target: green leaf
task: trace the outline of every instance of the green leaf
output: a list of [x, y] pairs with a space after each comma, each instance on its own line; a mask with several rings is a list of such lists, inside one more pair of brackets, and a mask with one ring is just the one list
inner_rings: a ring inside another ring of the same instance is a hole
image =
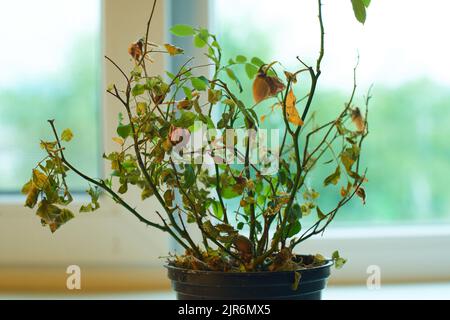
[[100, 191], [98, 187], [93, 188], [91, 187], [87, 190], [86, 191], [91, 198], [91, 203], [90, 203], [86, 205], [82, 205], [79, 210], [79, 212], [92, 212], [100, 208], [100, 205], [98, 201], [100, 196]]
[[180, 24], [176, 25], [175, 25], [170, 28], [170, 32], [175, 35], [178, 36], [182, 37], [187, 36], [191, 36], [195, 34], [195, 31], [193, 27], [188, 25]]
[[337, 166], [337, 167], [334, 173], [327, 177], [324, 181], [324, 185], [327, 186], [330, 184], [336, 185], [338, 182], [340, 178], [341, 174], [340, 166]]
[[192, 99], [192, 93], [191, 89], [190, 89], [187, 87], [183, 86], [182, 88], [187, 99], [190, 100]]
[[193, 125], [196, 119], [196, 115], [194, 113], [187, 111], [181, 111], [181, 115], [180, 118], [175, 120], [173, 124], [174, 124], [174, 126], [182, 128], [188, 128]]
[[258, 73], [258, 69], [255, 65], [248, 63], [245, 66], [245, 71], [249, 79], [254, 79], [257, 73]]
[[316, 207], [317, 215], [319, 220], [324, 220], [322, 219], [326, 218], [326, 216], [319, 207]]
[[197, 36], [196, 34], [193, 40], [193, 44], [194, 42], [195, 47], [199, 48], [203, 48], [207, 43], [198, 33]]
[[242, 55], [238, 55], [235, 60], [236, 60], [236, 62], [240, 63], [244, 63], [248, 60], [247, 59], [246, 57]]
[[332, 259], [334, 263], [335, 268], [337, 269], [341, 269], [347, 261], [347, 260], [341, 257], [340, 256], [338, 251], [334, 251], [332, 255]]
[[297, 271], [294, 274], [294, 283], [292, 285], [292, 290], [296, 291], [298, 288], [301, 278], [301, 273]]
[[184, 176], [184, 183], [185, 183], [184, 187], [187, 188], [191, 187], [195, 182], [196, 178], [195, 172], [193, 166], [189, 164], [187, 164], [185, 165]]
[[238, 191], [241, 191], [236, 189], [231, 186], [227, 186], [222, 189], [222, 197], [225, 199], [230, 199], [235, 198], [241, 195], [243, 193]]
[[202, 77], [194, 77], [190, 79], [192, 84], [193, 88], [199, 91], [205, 91], [207, 87], [208, 81], [206, 78]]
[[128, 185], [129, 184], [125, 183], [121, 185], [118, 190], [118, 193], [123, 194], [125, 194], [128, 190]]
[[121, 138], [126, 139], [132, 133], [132, 129], [130, 124], [126, 125], [119, 125], [117, 128], [117, 133]]
[[213, 202], [212, 203], [212, 207], [214, 215], [219, 219], [222, 219], [223, 217], [223, 210], [221, 205], [220, 202], [216, 201], [215, 201]]
[[364, 24], [366, 19], [366, 8], [368, 5], [368, 3], [366, 7], [364, 0], [351, 0], [353, 8], [354, 14], [356, 18], [360, 23]]
[[291, 223], [295, 223], [298, 219], [302, 218], [302, 211], [300, 205], [296, 203], [291, 208], [289, 213], [288, 220]]
[[173, 80], [175, 78], [175, 74], [172, 73], [168, 71], [166, 71], [167, 76], [171, 79]]
[[227, 74], [229, 78], [235, 81], [237, 80], [237, 78], [234, 72], [229, 68], [227, 68], [225, 69]]
[[61, 137], [61, 139], [64, 141], [68, 142], [73, 138], [73, 134], [71, 130], [70, 129], [66, 129], [62, 132]]
[[208, 41], [207, 40], [209, 36], [210, 35], [208, 30], [204, 28], [203, 28], [199, 30], [198, 34], [204, 41]]
[[221, 48], [219, 43], [215, 40], [211, 43], [211, 46], [216, 48], [220, 50]]
[[257, 57], [253, 57], [251, 60], [251, 63], [257, 66], [258, 67], [260, 67], [265, 64], [261, 59]]
[[145, 85], [140, 84], [136, 84], [132, 89], [132, 92], [131, 92], [134, 97], [141, 95], [145, 92], [145, 87], [146, 89]]
[[364, 4], [365, 7], [368, 8], [371, 2], [371, 0], [362, 0]]
[[150, 188], [144, 188], [142, 191], [141, 195], [141, 199], [144, 200], [150, 197], [154, 194], [153, 190]]
[[244, 91], [243, 90], [242, 86], [239, 80], [235, 74], [234, 71], [229, 68], [226, 68], [225, 70], [228, 76], [231, 80], [235, 81], [238, 87], [240, 92]]
[[299, 221], [294, 222], [296, 223], [290, 224], [287, 227], [285, 238], [289, 238], [294, 236], [301, 231], [301, 225]]

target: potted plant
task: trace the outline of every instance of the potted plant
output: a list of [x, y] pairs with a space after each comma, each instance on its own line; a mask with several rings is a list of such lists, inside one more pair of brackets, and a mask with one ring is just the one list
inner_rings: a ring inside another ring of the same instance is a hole
[[[27, 207], [34, 208], [43, 225], [53, 232], [76, 216], [66, 206], [73, 200], [65, 178], [71, 171], [90, 183], [88, 191], [91, 202], [80, 207], [80, 213], [98, 210], [101, 191], [109, 196], [143, 223], [168, 233], [179, 245], [184, 252], [171, 255], [167, 263], [168, 274], [180, 299], [319, 299], [333, 264], [339, 268], [346, 262], [336, 251], [330, 259], [318, 255], [302, 255], [294, 253], [295, 248], [310, 237], [323, 233], [342, 207], [356, 195], [365, 201], [365, 173], [360, 170], [361, 146], [368, 133], [366, 109], [371, 95], [367, 95], [365, 113], [353, 104], [356, 87], [356, 80], [349, 99], [337, 116], [319, 125], [309, 116], [321, 71], [321, 63], [324, 56], [324, 29], [321, 0], [318, 0], [321, 49], [315, 65], [311, 66], [298, 58], [299, 70], [282, 70], [280, 64], [238, 56], [235, 61], [223, 62], [222, 49], [216, 37], [205, 29], [181, 25], [173, 26], [171, 32], [178, 36], [192, 36], [197, 47], [205, 49], [213, 70], [212, 77], [193, 75], [198, 69], [206, 66], [194, 65], [191, 58], [175, 73], [153, 75], [148, 65], [155, 54], [180, 55], [184, 50], [170, 44], [160, 46], [149, 41], [150, 17], [144, 38], [129, 46], [128, 51], [135, 65], [131, 72], [126, 72], [111, 59], [107, 57], [127, 81], [124, 89], [111, 84], [106, 91], [119, 100], [123, 107], [114, 141], [118, 144], [118, 151], [102, 155], [111, 165], [112, 175], [107, 178], [91, 178], [74, 166], [65, 155], [66, 144], [74, 137], [70, 129], [58, 132], [54, 120], [49, 120], [55, 139], [40, 142], [47, 155], [32, 171], [32, 177], [23, 187]], [[274, 102], [274, 111], [282, 114], [281, 142], [276, 151], [262, 148], [257, 139], [262, 128], [257, 106], [269, 99]], [[327, 166], [332, 168], [322, 184], [336, 187], [340, 199], [333, 208], [320, 209], [317, 202], [319, 194], [305, 179], [322, 163], [325, 153], [334, 156]], [[160, 221], [150, 221], [122, 198], [130, 185], [140, 188], [142, 200], [155, 197], [163, 209], [157, 211]], [[252, 91], [255, 105], [245, 105], [239, 97], [239, 91], [243, 90], [234, 68], [244, 68], [253, 82]], [[363, 23], [369, 1], [351, 0], [357, 17]], [[309, 93], [298, 101], [293, 91], [297, 83], [309, 84]], [[315, 217], [309, 226], [302, 221], [308, 215]], [[236, 133], [237, 128], [246, 132], [241, 140]], [[201, 243], [194, 241], [194, 233], [201, 235]], [[204, 131], [199, 140], [194, 138]], [[261, 156], [254, 159], [255, 152]]]

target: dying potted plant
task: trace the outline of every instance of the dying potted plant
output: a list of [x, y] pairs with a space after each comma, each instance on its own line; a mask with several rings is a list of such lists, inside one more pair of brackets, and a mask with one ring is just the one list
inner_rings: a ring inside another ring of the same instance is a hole
[[[191, 58], [175, 72], [158, 75], [151, 74], [148, 65], [157, 53], [172, 56], [183, 54], [183, 49], [170, 44], [158, 45], [149, 40], [150, 18], [143, 38], [127, 48], [135, 67], [127, 73], [110, 58], [105, 58], [116, 67], [127, 83], [124, 89], [111, 84], [106, 91], [120, 101], [123, 109], [114, 139], [119, 150], [102, 156], [111, 163], [112, 174], [107, 178], [91, 178], [73, 165], [65, 155], [66, 145], [74, 136], [69, 128], [59, 133], [53, 120], [49, 120], [55, 139], [40, 142], [46, 156], [32, 171], [32, 177], [23, 187], [27, 207], [34, 208], [43, 225], [53, 232], [76, 216], [67, 207], [72, 198], [66, 179], [71, 172], [85, 179], [90, 185], [88, 191], [91, 202], [80, 207], [80, 213], [98, 210], [100, 194], [109, 196], [143, 223], [168, 233], [178, 244], [183, 251], [169, 255], [167, 262], [168, 275], [180, 299], [319, 299], [333, 264], [339, 269], [346, 261], [336, 252], [328, 259], [319, 254], [305, 255], [293, 253], [297, 246], [314, 235], [322, 234], [343, 206], [356, 195], [365, 201], [365, 173], [360, 170], [361, 147], [368, 132], [367, 119], [368, 93], [364, 112], [353, 104], [356, 87], [356, 79], [349, 99], [337, 116], [320, 125], [309, 116], [321, 72], [321, 63], [324, 56], [324, 27], [321, 1], [317, 0], [320, 32], [320, 52], [313, 67], [298, 57], [299, 70], [283, 70], [277, 62], [265, 62], [240, 55], [235, 60], [223, 62], [221, 47], [215, 36], [205, 29], [176, 24], [171, 30], [176, 36], [193, 37], [196, 46], [205, 49], [213, 71], [210, 78], [193, 74], [205, 65], [195, 65]], [[325, 154], [332, 154], [332, 169], [321, 184], [335, 188], [340, 197], [335, 206], [326, 210], [318, 206], [318, 192], [306, 182], [308, 175], [322, 163]], [[277, 148], [266, 148], [261, 139], [261, 119], [258, 113], [259, 103], [272, 99], [274, 112], [282, 113], [281, 138]], [[157, 212], [160, 221], [151, 221], [122, 198], [130, 185], [140, 188], [142, 200], [154, 197], [162, 207]], [[244, 68], [252, 82], [253, 105], [244, 105], [238, 94], [243, 90], [234, 68]], [[351, 0], [358, 21], [364, 22], [368, 0]], [[298, 82], [309, 86], [308, 94], [298, 101], [293, 91]], [[309, 225], [302, 220], [308, 215], [315, 218]], [[196, 233], [201, 240], [195, 241]]]

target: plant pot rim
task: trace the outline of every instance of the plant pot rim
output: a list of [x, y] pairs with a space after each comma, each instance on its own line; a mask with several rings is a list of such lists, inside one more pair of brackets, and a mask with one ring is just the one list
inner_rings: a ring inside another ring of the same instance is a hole
[[286, 274], [290, 274], [294, 272], [303, 272], [301, 273], [309, 272], [313, 272], [331, 267], [335, 263], [330, 259], [326, 258], [325, 260], [326, 262], [322, 265], [313, 267], [287, 271], [242, 271], [244, 272], [230, 271], [227, 272], [223, 271], [201, 270], [187, 269], [178, 267], [168, 264], [169, 263], [164, 264], [164, 267], [169, 270], [172, 270], [180, 272], [192, 274], [213, 275], [229, 275], [233, 276], [238, 275], [253, 275]]

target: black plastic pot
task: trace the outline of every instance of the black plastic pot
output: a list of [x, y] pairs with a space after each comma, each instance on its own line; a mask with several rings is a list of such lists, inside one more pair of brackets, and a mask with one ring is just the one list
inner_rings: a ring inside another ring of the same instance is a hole
[[278, 300], [282, 299], [291, 300], [321, 300], [322, 290], [326, 287], [327, 279], [330, 274], [330, 267], [334, 264], [330, 261], [321, 266], [297, 271], [302, 275], [298, 286], [296, 290], [292, 289], [295, 281], [295, 272], [291, 271], [275, 272], [227, 272], [205, 271], [183, 269], [167, 265], [168, 276], [172, 283], [172, 287], [176, 291], [178, 300]]

